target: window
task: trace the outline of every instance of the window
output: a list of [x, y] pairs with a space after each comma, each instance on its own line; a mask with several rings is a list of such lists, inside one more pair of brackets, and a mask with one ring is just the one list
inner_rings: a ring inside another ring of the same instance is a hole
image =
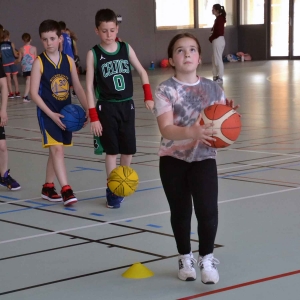
[[156, 0], [156, 26], [158, 30], [168, 30], [194, 28], [194, 0]]
[[197, 0], [198, 2], [198, 20], [199, 28], [210, 28], [214, 25], [215, 17], [212, 13], [212, 8], [214, 4], [219, 4], [224, 7], [224, 8], [226, 12], [226, 25], [233, 25], [233, 1], [231, 0]]
[[262, 0], [241, 0], [240, 11], [240, 25], [245, 25], [264, 24], [264, 1]]
[[215, 3], [224, 6], [226, 13], [226, 25], [233, 25], [233, 4], [234, 0], [156, 0], [156, 28], [159, 30], [173, 30], [182, 29], [197, 28], [210, 28], [214, 25], [215, 17], [212, 13], [212, 7]]

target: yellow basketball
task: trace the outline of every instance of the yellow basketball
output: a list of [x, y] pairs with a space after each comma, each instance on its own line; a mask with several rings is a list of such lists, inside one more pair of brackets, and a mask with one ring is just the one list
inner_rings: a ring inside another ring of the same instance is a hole
[[118, 196], [122, 197], [126, 197], [134, 193], [136, 190], [138, 186], [139, 180], [138, 175], [135, 170], [127, 166], [120, 166], [116, 168], [110, 173], [110, 174], [108, 178], [108, 187], [111, 191], [113, 193]]

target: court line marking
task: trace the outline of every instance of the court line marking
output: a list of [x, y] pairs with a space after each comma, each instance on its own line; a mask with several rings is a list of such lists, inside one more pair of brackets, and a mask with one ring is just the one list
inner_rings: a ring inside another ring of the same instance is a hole
[[189, 300], [207, 296], [210, 295], [224, 292], [252, 285], [273, 280], [279, 279], [285, 277], [296, 275], [300, 273], [300, 269], [295, 271], [289, 272], [281, 274], [263, 278], [256, 280], [251, 281], [242, 283], [240, 284], [230, 286], [223, 288], [194, 295], [177, 299], [178, 300]]
[[[0, 244], [4, 244], [14, 242], [31, 239], [41, 237], [43, 237], [56, 234], [63, 233], [90, 228], [99, 226], [108, 225], [114, 223], [118, 223], [125, 222], [129, 220], [134, 220], [139, 219], [156, 216], [165, 214], [170, 213], [169, 209], [168, 211], [159, 212], [155, 213], [138, 216], [134, 217], [130, 217], [122, 219], [107, 221], [100, 223], [93, 224], [77, 227], [69, 228], [57, 231], [49, 232], [41, 234], [33, 235], [20, 238], [13, 239], [0, 241]], [[291, 191], [295, 191], [300, 189], [300, 187], [296, 188], [294, 188], [278, 191], [265, 193], [254, 195], [242, 197], [221, 201], [218, 203], [220, 204], [249, 199], [258, 197], [271, 195], [277, 193], [281, 193]]]
[[[280, 159], [276, 160], [273, 160], [262, 162], [250, 164], [242, 164], [237, 166], [221, 168], [217, 170], [219, 171], [224, 171], [234, 169], [238, 169], [247, 166], [256, 166], [258, 165], [270, 163], [277, 162], [285, 160], [293, 159], [295, 157], [289, 157], [287, 158]], [[15, 203], [18, 203], [33, 200], [37, 200], [42, 198], [40, 197], [34, 197], [36, 198], [24, 199], [23, 199], [11, 201], [0, 203], [0, 206], [3, 205]], [[106, 187], [98, 187], [100, 188], [89, 189], [87, 190], [75, 191], [75, 193], [80, 193], [94, 191], [99, 190], [106, 189]], [[156, 181], [160, 181], [160, 178], [155, 179], [142, 181], [141, 180], [140, 184], [152, 182]]]

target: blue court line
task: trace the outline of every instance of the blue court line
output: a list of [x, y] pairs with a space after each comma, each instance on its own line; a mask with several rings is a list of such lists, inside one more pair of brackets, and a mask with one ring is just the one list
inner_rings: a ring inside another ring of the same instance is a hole
[[42, 203], [30, 200], [27, 200], [24, 202], [38, 205], [48, 206], [48, 204], [44, 203]]
[[94, 171], [101, 172], [104, 170], [91, 168], [79, 167], [74, 167], [78, 170], [73, 170], [69, 172], [76, 172], [89, 170]]
[[0, 214], [5, 214], [10, 213], [23, 211], [30, 210], [38, 208], [42, 208], [41, 207], [43, 208], [47, 206], [52, 206], [57, 204], [43, 204], [45, 205], [40, 205], [33, 207], [29, 207], [23, 208], [12, 210], [0, 212]]
[[0, 195], [0, 199], [1, 198], [12, 200], [19, 200], [19, 198], [10, 197], [8, 196]]
[[[61, 205], [63, 206], [62, 202], [56, 202], [58, 203], [44, 204], [39, 203], [39, 205], [31, 207], [29, 207], [6, 211], [0, 212], [0, 214], [4, 214], [16, 212], [22, 211], [29, 210], [37, 208], [43, 208], [53, 206]], [[81, 199], [78, 202], [91, 200], [104, 198], [107, 196], [105, 195], [100, 195], [98, 196]], [[162, 186], [158, 186], [160, 187], [149, 188], [136, 191], [137, 192], [142, 192], [148, 190], [158, 189], [162, 188]], [[20, 200], [18, 199], [13, 199], [16, 200]], [[30, 201], [32, 200], [28, 200], [26, 201]], [[24, 202], [26, 202], [25, 200]]]
[[155, 228], [162, 228], [162, 226], [153, 224], [149, 224], [145, 225], [147, 226]]
[[97, 216], [105, 216], [103, 214], [95, 213], [90, 213], [90, 215]]
[[72, 211], [77, 211], [77, 209], [69, 207], [64, 207], [65, 210]]

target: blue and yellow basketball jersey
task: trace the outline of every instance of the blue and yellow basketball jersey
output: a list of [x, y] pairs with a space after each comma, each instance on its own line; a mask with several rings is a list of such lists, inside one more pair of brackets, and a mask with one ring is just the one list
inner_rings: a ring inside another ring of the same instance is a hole
[[71, 103], [70, 86], [71, 78], [71, 65], [69, 61], [69, 57], [64, 53], [60, 53], [60, 57], [59, 61], [57, 65], [51, 60], [45, 52], [44, 52], [38, 56], [41, 66], [41, 78], [39, 90], [39, 94], [49, 108], [53, 111], [59, 113], [62, 108], [67, 105]]
[[[44, 52], [38, 56], [41, 68], [41, 79], [38, 93], [50, 110], [56, 113], [60, 112], [62, 108], [71, 103], [70, 89], [71, 75], [71, 64], [67, 55], [63, 53], [60, 53], [59, 61], [57, 65], [47, 56], [46, 52]], [[72, 145], [72, 133], [67, 131], [63, 131], [59, 126], [38, 107], [37, 111], [40, 128], [43, 136], [43, 147], [47, 147], [53, 145]]]

